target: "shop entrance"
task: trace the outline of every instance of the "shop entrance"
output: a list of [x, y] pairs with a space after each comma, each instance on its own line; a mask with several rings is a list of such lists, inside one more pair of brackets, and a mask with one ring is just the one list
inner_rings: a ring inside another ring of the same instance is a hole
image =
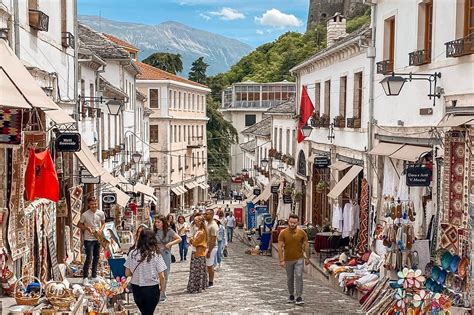
[[312, 206], [312, 217], [311, 215], [312, 224], [316, 226], [321, 226], [321, 227], [330, 222], [330, 208], [329, 201], [327, 195], [329, 192], [330, 172], [330, 168], [318, 168], [313, 165], [312, 192], [312, 197], [313, 201]]

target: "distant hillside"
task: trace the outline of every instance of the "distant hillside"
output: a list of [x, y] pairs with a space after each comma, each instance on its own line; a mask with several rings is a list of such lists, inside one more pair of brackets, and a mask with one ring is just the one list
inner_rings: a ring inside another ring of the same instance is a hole
[[250, 46], [237, 40], [193, 28], [177, 22], [166, 22], [156, 25], [148, 25], [136, 23], [121, 22], [100, 18], [97, 16], [79, 16], [79, 21], [89, 26], [98, 31], [111, 34], [128, 42], [140, 49], [139, 58], [141, 60], [156, 52], [165, 52], [178, 53], [182, 55], [183, 65], [184, 70], [181, 75], [187, 77], [192, 62], [203, 55], [205, 62], [209, 64], [208, 73], [210, 75], [226, 71], [244, 56], [253, 50]]

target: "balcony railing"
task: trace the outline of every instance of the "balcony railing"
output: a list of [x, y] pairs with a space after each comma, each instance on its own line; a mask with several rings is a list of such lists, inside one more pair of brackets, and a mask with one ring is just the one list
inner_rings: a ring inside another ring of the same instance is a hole
[[412, 66], [417, 66], [430, 63], [431, 61], [431, 55], [430, 50], [424, 49], [420, 50], [419, 50], [409, 53], [409, 65]]
[[385, 60], [376, 63], [377, 67], [377, 73], [380, 74], [388, 74], [393, 72], [394, 67], [393, 60]]
[[268, 108], [276, 106], [288, 101], [289, 100], [262, 100], [261, 102], [259, 101], [236, 101], [232, 103], [226, 102], [223, 104], [223, 108]]
[[446, 47], [446, 57], [458, 57], [474, 53], [474, 34], [471, 34], [463, 38], [459, 39], [458, 39], [445, 43]]
[[187, 143], [187, 148], [190, 149], [197, 148], [201, 148], [203, 145], [203, 139], [201, 138], [197, 138], [193, 139], [190, 139]]

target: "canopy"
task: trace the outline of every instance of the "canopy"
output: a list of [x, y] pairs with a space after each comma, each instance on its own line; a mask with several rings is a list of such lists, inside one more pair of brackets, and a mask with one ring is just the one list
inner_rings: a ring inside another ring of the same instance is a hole
[[127, 205], [130, 199], [130, 196], [116, 187], [111, 187], [113, 188], [109, 189], [117, 195], [117, 204], [120, 206], [125, 208]]
[[367, 152], [372, 155], [387, 156], [389, 156], [397, 151], [404, 146], [402, 145], [404, 144], [397, 144], [382, 142], [378, 143], [371, 151]]
[[114, 187], [120, 184], [120, 180], [117, 178], [113, 176], [110, 173], [106, 172], [105, 171], [101, 178], [101, 182], [102, 181], [108, 184], [109, 184]]
[[135, 192], [140, 192], [151, 197], [154, 201], [158, 201], [157, 200], [154, 194], [155, 190], [155, 189], [149, 186], [145, 185], [141, 183], [136, 183], [134, 187], [133, 188]]
[[473, 119], [474, 121], [474, 116], [457, 116], [451, 115], [443, 121], [441, 121], [438, 125], [438, 127], [456, 127], [467, 124], [468, 123], [474, 124]]
[[102, 175], [106, 172], [105, 171], [102, 166], [89, 148], [83, 139], [81, 139], [81, 149], [79, 152], [75, 152], [76, 157], [80, 160], [81, 164], [88, 170], [92, 177], [97, 177]]
[[351, 165], [351, 164], [341, 161], [337, 161], [329, 166], [329, 168], [339, 171], [342, 171], [350, 167]]
[[337, 199], [341, 194], [347, 187], [358, 175], [363, 169], [363, 167], [356, 165], [355, 165], [351, 167], [351, 168], [346, 174], [334, 187], [328, 194], [327, 196], [333, 199]]
[[394, 153], [390, 155], [390, 158], [392, 158], [406, 161], [415, 162], [419, 160], [420, 156], [428, 152], [432, 151], [432, 148], [418, 146], [410, 145], [404, 145], [403, 147]]
[[197, 181], [192, 181], [190, 182], [185, 184], [185, 187], [188, 189], [192, 189], [199, 186], [199, 183], [195, 182]]

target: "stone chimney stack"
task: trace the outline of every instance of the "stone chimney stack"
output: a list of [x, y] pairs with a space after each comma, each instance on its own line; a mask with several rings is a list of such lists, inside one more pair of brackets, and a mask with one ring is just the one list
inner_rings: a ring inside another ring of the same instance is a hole
[[335, 15], [330, 18], [327, 22], [327, 47], [329, 47], [333, 45], [336, 41], [346, 36], [347, 35], [346, 30], [346, 18], [340, 13], [336, 13]]

